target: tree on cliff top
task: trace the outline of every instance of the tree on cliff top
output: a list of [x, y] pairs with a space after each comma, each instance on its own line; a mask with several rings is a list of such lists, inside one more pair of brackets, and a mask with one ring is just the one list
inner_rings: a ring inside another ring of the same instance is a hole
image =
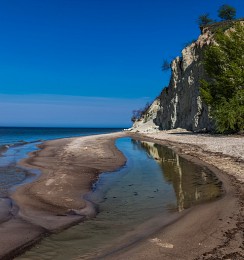
[[226, 32], [222, 32], [220, 31], [215, 34], [215, 43], [207, 48], [204, 54], [204, 66], [210, 80], [202, 80], [201, 95], [205, 102], [211, 107], [210, 111], [216, 123], [217, 132], [224, 133], [244, 131], [244, 27], [241, 23], [237, 23], [234, 27]]
[[214, 22], [213, 21], [210, 17], [209, 19], [209, 14], [204, 14], [199, 16], [197, 21], [200, 27], [205, 26]]
[[227, 5], [223, 5], [219, 8], [218, 12], [218, 16], [223, 20], [231, 20], [235, 19], [236, 13], [236, 9], [234, 7]]

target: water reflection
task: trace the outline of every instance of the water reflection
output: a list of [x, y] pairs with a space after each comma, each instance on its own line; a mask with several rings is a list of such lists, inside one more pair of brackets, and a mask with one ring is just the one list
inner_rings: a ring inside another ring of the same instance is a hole
[[166, 147], [161, 145], [148, 142], [141, 142], [132, 140], [134, 147], [138, 146], [142, 148], [147, 152], [149, 156], [153, 157], [158, 163], [162, 170], [163, 176], [167, 182], [172, 183], [177, 199], [177, 204], [179, 212], [189, 207], [194, 204], [213, 199], [221, 195], [221, 183], [214, 174], [205, 167], [201, 167], [181, 157], [172, 150]]

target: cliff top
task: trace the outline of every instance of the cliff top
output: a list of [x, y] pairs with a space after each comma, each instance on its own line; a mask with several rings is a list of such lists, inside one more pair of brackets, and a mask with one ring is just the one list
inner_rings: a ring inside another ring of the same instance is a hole
[[244, 23], [244, 18], [238, 18], [240, 19], [230, 20], [229, 20], [217, 22], [210, 24], [209, 24], [205, 26], [200, 26], [201, 33], [207, 32], [205, 31], [208, 30], [212, 32], [213, 33], [220, 29], [224, 31], [235, 25], [236, 21], [237, 22], [243, 21]]

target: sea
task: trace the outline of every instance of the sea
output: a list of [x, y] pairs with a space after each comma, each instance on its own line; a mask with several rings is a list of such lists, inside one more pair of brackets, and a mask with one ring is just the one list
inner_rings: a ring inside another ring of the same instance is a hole
[[123, 128], [68, 128], [36, 127], [0, 127], [0, 149], [3, 149], [6, 145], [8, 146], [25, 144], [31, 142], [43, 141], [71, 137], [86, 136], [91, 135], [102, 134], [121, 131]]
[[38, 175], [38, 171], [31, 169], [26, 169], [18, 165], [19, 161], [27, 157], [29, 153], [33, 151], [38, 150], [38, 145], [45, 141], [63, 138], [84, 136], [102, 134], [116, 132], [123, 130], [120, 128], [67, 128], [35, 127], [0, 127], [0, 198], [8, 196], [12, 189], [18, 185], [31, 181]]

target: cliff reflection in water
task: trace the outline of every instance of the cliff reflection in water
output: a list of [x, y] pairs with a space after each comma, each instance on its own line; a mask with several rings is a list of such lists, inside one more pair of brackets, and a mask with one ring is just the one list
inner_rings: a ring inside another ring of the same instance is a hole
[[205, 167], [202, 167], [191, 162], [181, 157], [172, 150], [166, 147], [161, 145], [148, 142], [144, 142], [140, 141], [132, 140], [133, 144], [139, 148], [145, 149], [149, 156], [153, 157], [157, 161], [160, 166], [162, 170], [163, 176], [166, 181], [172, 184], [176, 195], [177, 201], [178, 211], [188, 208], [192, 205], [198, 203], [210, 200], [220, 196], [222, 191], [222, 187], [221, 183], [215, 175], [209, 170]]

